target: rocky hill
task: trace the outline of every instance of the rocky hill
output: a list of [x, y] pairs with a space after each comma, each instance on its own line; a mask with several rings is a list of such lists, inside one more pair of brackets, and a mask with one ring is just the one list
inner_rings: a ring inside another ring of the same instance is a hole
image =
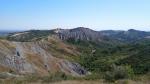
[[53, 37], [48, 37], [47, 40], [43, 40], [35, 42], [13, 42], [4, 40], [0, 40], [0, 66], [4, 69], [0, 72], [7, 72], [11, 71], [22, 74], [33, 74], [48, 75], [49, 72], [55, 73], [58, 72], [63, 72], [70, 75], [75, 76], [83, 76], [89, 73], [79, 64], [70, 60], [70, 61], [64, 58], [68, 56], [77, 56], [79, 53], [75, 50], [73, 46], [70, 46], [65, 44], [58, 39]]
[[99, 42], [107, 39], [107, 37], [106, 36], [101, 34], [100, 32], [92, 30], [88, 28], [80, 27], [72, 29], [61, 29], [45, 30], [33, 30], [21, 32], [11, 33], [8, 35], [7, 39], [13, 41], [20, 41], [24, 42], [31, 41], [39, 40], [46, 37], [50, 35], [54, 35], [59, 37], [62, 40], [66, 40], [70, 39], [79, 40], [92, 41], [97, 42], [95, 41]]
[[80, 40], [95, 41], [101, 41], [103, 36], [98, 32], [90, 29], [89, 28], [79, 27], [78, 28], [72, 29], [62, 30], [58, 30], [58, 32], [57, 32], [60, 38], [60, 39], [64, 40], [71, 39]]
[[13, 41], [23, 41], [21, 42], [34, 41], [39, 40], [46, 37], [50, 35], [54, 35], [58, 36], [61, 40], [64, 40], [73, 39], [77, 41], [77, 40], [81, 40], [97, 42], [113, 41], [124, 42], [134, 42], [138, 40], [145, 39], [149, 39], [150, 35], [150, 32], [142, 31], [131, 29], [127, 31], [120, 31], [122, 30], [118, 31], [112, 30], [99, 31], [95, 31], [88, 28], [80, 27], [72, 29], [61, 29], [45, 30], [33, 30], [21, 32], [11, 33], [7, 36], [7, 39]]

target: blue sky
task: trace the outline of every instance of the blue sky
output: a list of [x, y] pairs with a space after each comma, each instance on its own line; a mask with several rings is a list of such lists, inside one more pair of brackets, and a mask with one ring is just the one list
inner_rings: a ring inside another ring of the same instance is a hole
[[0, 0], [0, 30], [15, 30], [36, 29], [43, 29], [64, 28], [71, 28], [84, 26], [95, 30], [105, 30], [109, 29], [122, 30], [126, 30], [132, 28], [140, 30], [145, 30], [150, 31], [150, 0]]

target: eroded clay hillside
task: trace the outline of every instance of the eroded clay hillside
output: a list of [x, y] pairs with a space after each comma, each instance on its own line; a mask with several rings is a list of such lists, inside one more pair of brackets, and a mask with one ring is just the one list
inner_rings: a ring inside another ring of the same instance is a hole
[[[78, 56], [80, 53], [75, 50], [77, 49], [73, 46], [67, 45], [65, 43], [61, 42], [62, 41], [56, 38], [58, 37], [48, 37], [47, 39], [39, 40], [41, 41], [31, 42], [17, 42], [4, 40], [0, 40], [0, 72], [16, 72], [19, 74], [34, 74], [47, 75], [49, 72], [54, 73], [59, 72], [63, 72], [70, 75], [77, 76], [83, 76], [89, 73], [82, 67], [77, 63], [72, 60], [72, 59], [68, 57], [73, 56]], [[67, 60], [68, 59], [70, 60]]]

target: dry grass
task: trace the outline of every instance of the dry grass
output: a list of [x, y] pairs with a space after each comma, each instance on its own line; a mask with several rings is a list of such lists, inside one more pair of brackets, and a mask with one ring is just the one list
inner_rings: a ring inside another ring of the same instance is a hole
[[113, 83], [103, 81], [103, 80], [90, 81], [82, 80], [70, 80], [68, 81], [64, 81], [53, 83], [48, 83], [51, 84], [150, 84], [149, 82], [133, 81], [131, 80], [120, 80]]
[[63, 42], [59, 39], [51, 37], [49, 37], [48, 40], [48, 44], [46, 45], [49, 45], [49, 50], [53, 52], [54, 52], [56, 53], [52, 53], [52, 55], [59, 58], [66, 59], [69, 57], [73, 56], [77, 56], [81, 54], [77, 51], [77, 50], [75, 46], [71, 45], [69, 45]]
[[105, 84], [103, 83], [99, 83], [103, 81], [78, 81], [72, 80], [74, 81], [63, 81], [55, 83], [50, 83], [53, 84]]
[[11, 69], [7, 67], [0, 65], [0, 72], [9, 72]]
[[28, 53], [27, 56], [27, 61], [32, 64], [33, 62], [34, 66], [34, 67], [38, 74], [42, 76], [44, 75], [48, 75], [48, 73], [45, 67], [44, 66], [44, 61], [43, 61], [41, 56], [34, 54], [32, 54]]
[[40, 79], [37, 77], [33, 78], [35, 77], [31, 78], [33, 77], [29, 77], [28, 79], [24, 78], [20, 78], [8, 79], [0, 80], [0, 84], [150, 84], [150, 81], [142, 81], [138, 80], [140, 81], [136, 80], [135, 81], [133, 80], [124, 80], [126, 79], [122, 80], [118, 80], [114, 82], [105, 82], [107, 81], [100, 79], [102, 80], [64, 80], [60, 81], [62, 80], [58, 81], [54, 82], [56, 81], [51, 82], [53, 81], [45, 82], [41, 81], [44, 79]]

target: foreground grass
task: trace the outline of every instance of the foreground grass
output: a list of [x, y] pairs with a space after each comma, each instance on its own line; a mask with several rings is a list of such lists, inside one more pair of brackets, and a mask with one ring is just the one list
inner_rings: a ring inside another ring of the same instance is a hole
[[2, 82], [1, 80], [0, 84], [149, 84], [149, 82], [136, 81], [130, 80], [119, 80], [115, 82], [107, 82], [103, 80], [69, 80], [56, 82], [48, 83], [44, 83], [39, 81], [37, 82], [30, 83], [26, 81], [16, 80], [6, 80]]
[[42, 76], [36, 75], [28, 75], [16, 77], [8, 78], [3, 78], [5, 77], [0, 78], [0, 84], [150, 84], [150, 74], [143, 75], [141, 76], [137, 76], [132, 79], [133, 80], [129, 79], [121, 79], [111, 82], [109, 80], [109, 82], [100, 77], [97, 78], [97, 75], [92, 75], [84, 77], [75, 77], [77, 78], [70, 76], [68, 76], [63, 73], [59, 73], [59, 72], [56, 74], [51, 74], [48, 76], [40, 77]]
[[80, 80], [74, 80], [70, 81], [64, 81], [53, 83], [49, 83], [52, 84], [149, 84], [149, 82], [142, 82], [138, 81], [126, 80], [119, 80], [113, 83], [103, 81], [103, 80], [90, 81], [82, 80], [78, 81]]
[[69, 80], [69, 78], [65, 80], [65, 79], [54, 78], [46, 77], [41, 77], [31, 76], [28, 76], [24, 77], [14, 78], [0, 79], [0, 84], [150, 84], [150, 79], [147, 79], [147, 77], [143, 76], [139, 78], [135, 79], [132, 80], [128, 79], [117, 80], [113, 82], [109, 82], [103, 79], [98, 79], [100, 80], [94, 79], [96, 80], [91, 79], [93, 80], [88, 79], [84, 79], [80, 78], [76, 79], [70, 78]]

